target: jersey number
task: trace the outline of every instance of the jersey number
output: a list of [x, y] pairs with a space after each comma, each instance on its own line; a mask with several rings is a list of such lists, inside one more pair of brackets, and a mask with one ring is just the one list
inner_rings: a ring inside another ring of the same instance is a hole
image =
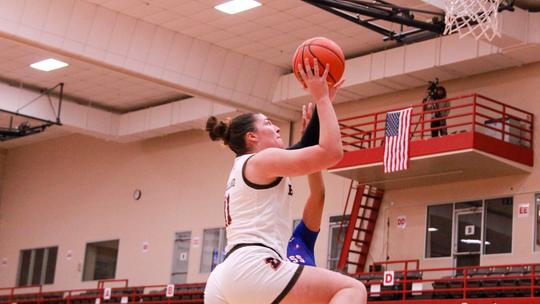
[[289, 255], [289, 260], [294, 263], [299, 264], [305, 264], [305, 260], [301, 257], [303, 256], [297, 255], [291, 255], [290, 257]]
[[225, 198], [224, 204], [224, 208], [225, 226], [227, 227], [231, 224], [232, 220], [231, 218], [229, 209], [230, 197], [228, 194]]
[[269, 264], [271, 268], [275, 271], [279, 268], [281, 264], [281, 260], [270, 257], [269, 257], [264, 260], [266, 264]]

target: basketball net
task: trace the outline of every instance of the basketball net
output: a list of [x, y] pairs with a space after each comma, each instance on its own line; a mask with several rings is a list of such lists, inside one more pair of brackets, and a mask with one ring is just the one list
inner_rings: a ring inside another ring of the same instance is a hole
[[445, 28], [444, 35], [459, 33], [460, 38], [471, 35], [476, 39], [485, 38], [490, 41], [496, 37], [500, 37], [498, 18], [498, 8], [502, 0], [444, 0], [445, 4]]

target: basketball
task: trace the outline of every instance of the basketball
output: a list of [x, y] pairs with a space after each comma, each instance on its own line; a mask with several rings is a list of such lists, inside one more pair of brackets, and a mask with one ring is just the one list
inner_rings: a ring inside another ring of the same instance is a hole
[[325, 69], [326, 64], [329, 64], [329, 71], [327, 79], [328, 85], [333, 85], [341, 79], [343, 75], [345, 67], [345, 60], [343, 52], [339, 46], [333, 41], [327, 38], [321, 37], [315, 37], [305, 41], [297, 48], [293, 57], [292, 65], [294, 74], [301, 84], [305, 87], [304, 81], [303, 81], [298, 69], [298, 63], [303, 67], [305, 58], [308, 58], [312, 68], [313, 66], [314, 58], [317, 58], [319, 66], [319, 72], [321, 76]]

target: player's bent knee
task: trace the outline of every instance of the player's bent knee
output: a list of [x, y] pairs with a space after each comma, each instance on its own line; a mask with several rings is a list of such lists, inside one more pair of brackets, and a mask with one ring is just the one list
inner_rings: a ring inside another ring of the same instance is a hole
[[359, 296], [362, 301], [361, 303], [366, 303], [367, 299], [367, 291], [365, 286], [362, 282], [355, 280], [357, 284], [356, 285], [354, 288], [357, 290], [358, 290]]
[[367, 291], [365, 285], [361, 282], [355, 279], [351, 278], [350, 278], [349, 282], [350, 286], [349, 288], [353, 289], [356, 295], [358, 295], [354, 297], [362, 300], [363, 301], [359, 303], [365, 303], [367, 300]]

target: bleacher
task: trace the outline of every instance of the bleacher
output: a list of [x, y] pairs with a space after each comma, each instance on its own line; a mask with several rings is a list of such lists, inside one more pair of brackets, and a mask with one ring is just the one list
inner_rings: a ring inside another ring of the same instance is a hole
[[[511, 265], [483, 266], [452, 268], [419, 269], [418, 265], [412, 269], [390, 269], [391, 267], [377, 271], [359, 274], [357, 278], [365, 284], [368, 291], [368, 298], [369, 302], [388, 303], [399, 301], [404, 301], [408, 303], [432, 303], [437, 300], [441, 303], [450, 303], [451, 299], [467, 299], [466, 303], [486, 303], [485, 300], [494, 299], [494, 303], [517, 303], [518, 299], [524, 303], [540, 303], [540, 264], [515, 264]], [[385, 286], [384, 282], [385, 270], [393, 270], [393, 285]]]
[[[204, 300], [204, 291], [205, 283], [183, 284], [174, 285], [174, 291], [168, 295], [167, 292], [167, 285], [135, 286], [110, 287], [110, 295], [106, 295], [106, 288], [98, 282], [100, 288], [46, 292], [42, 291], [42, 286], [0, 288], [0, 304], [36, 304], [40, 303], [47, 304], [90, 304], [129, 303], [166, 303], [170, 304], [197, 303], [203, 304]], [[35, 292], [18, 292], [22, 290], [33, 287], [39, 290]]]
[[[461, 303], [476, 304], [491, 303], [506, 304], [525, 303], [529, 304], [536, 303], [540, 304], [540, 264], [522, 264], [449, 268], [420, 269], [418, 260], [414, 260], [416, 267], [412, 268], [393, 269], [393, 284], [388, 286], [384, 284], [386, 271], [391, 270], [389, 266], [392, 262], [383, 262], [387, 267], [380, 267], [376, 271], [360, 274], [355, 277], [364, 283], [368, 291], [368, 301], [383, 304], [402, 302], [407, 303]], [[43, 286], [33, 286], [0, 288], [0, 304], [85, 304], [134, 303], [163, 304], [204, 303], [204, 283], [168, 285], [130, 286], [126, 280], [108, 280], [104, 282], [98, 282], [98, 288], [57, 291], [43, 291]], [[125, 282], [124, 286], [106, 288], [104, 283], [114, 283]]]

